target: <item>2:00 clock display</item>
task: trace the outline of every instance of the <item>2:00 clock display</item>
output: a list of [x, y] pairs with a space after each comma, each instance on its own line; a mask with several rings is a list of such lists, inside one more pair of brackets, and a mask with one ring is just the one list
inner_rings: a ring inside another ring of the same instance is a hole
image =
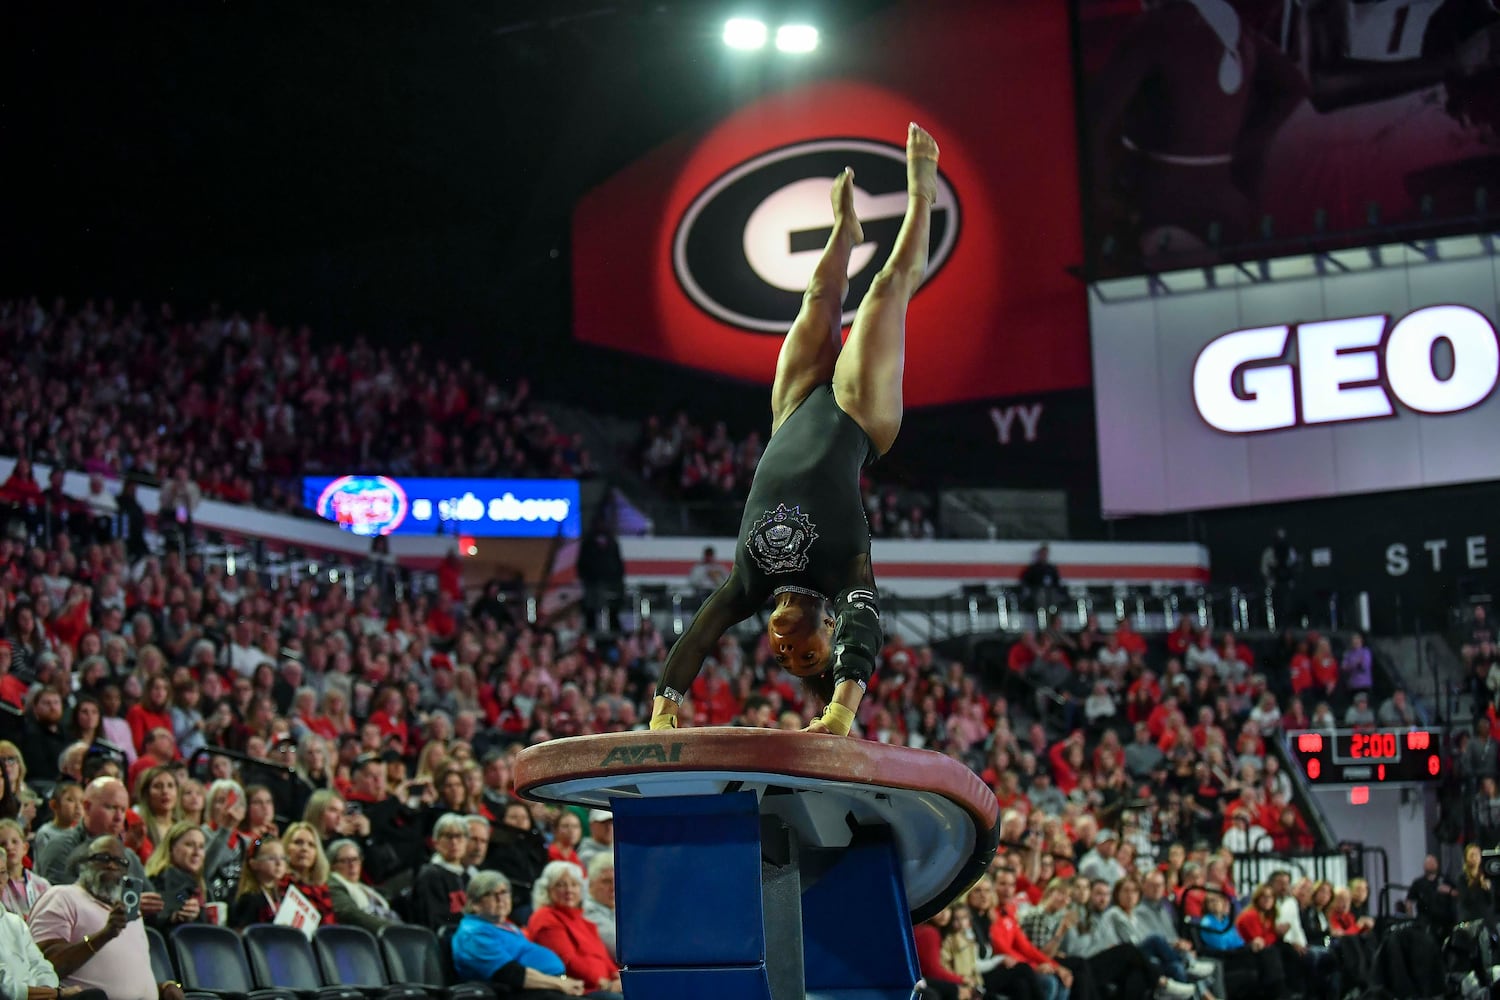
[[1436, 781], [1442, 778], [1441, 733], [1426, 729], [1405, 730], [1339, 730], [1294, 732], [1287, 735], [1288, 751], [1309, 782], [1315, 784], [1403, 783]]

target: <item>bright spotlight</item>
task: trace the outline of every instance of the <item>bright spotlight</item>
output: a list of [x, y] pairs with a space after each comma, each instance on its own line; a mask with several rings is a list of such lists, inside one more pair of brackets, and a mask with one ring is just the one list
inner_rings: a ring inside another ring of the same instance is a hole
[[818, 31], [814, 26], [802, 24], [787, 24], [778, 28], [775, 40], [776, 47], [782, 52], [791, 53], [806, 53], [815, 50], [818, 44]]
[[753, 50], [763, 48], [767, 42], [768, 30], [766, 24], [758, 20], [746, 18], [733, 18], [726, 22], [722, 39], [726, 45], [736, 49]]

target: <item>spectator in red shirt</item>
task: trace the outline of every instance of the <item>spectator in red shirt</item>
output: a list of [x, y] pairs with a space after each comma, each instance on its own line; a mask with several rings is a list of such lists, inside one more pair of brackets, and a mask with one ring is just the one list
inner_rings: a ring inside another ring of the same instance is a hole
[[1276, 922], [1277, 902], [1274, 890], [1267, 884], [1262, 884], [1253, 891], [1250, 903], [1235, 920], [1235, 928], [1252, 951], [1259, 952], [1267, 948], [1273, 948], [1280, 944], [1283, 936], [1290, 929], [1286, 924]]
[[1215, 738], [1218, 746], [1225, 746], [1227, 741], [1223, 730], [1217, 723], [1213, 707], [1204, 706], [1199, 709], [1197, 723], [1192, 729], [1194, 745], [1200, 752], [1208, 745], [1210, 738]]
[[1296, 650], [1288, 664], [1291, 692], [1299, 696], [1313, 687], [1315, 682], [1312, 660], [1306, 640], [1302, 640], [1297, 643]]
[[405, 698], [396, 686], [388, 686], [379, 697], [379, 709], [370, 715], [369, 721], [378, 727], [385, 745], [393, 736], [403, 750], [409, 748], [410, 733], [407, 725]]
[[340, 736], [355, 732], [354, 722], [348, 711], [348, 701], [343, 691], [335, 687], [329, 687], [323, 694], [320, 706], [320, 714], [304, 720], [309, 730], [331, 742], [337, 740]]
[[173, 730], [170, 714], [171, 702], [171, 686], [165, 675], [157, 675], [148, 681], [141, 701], [127, 709], [125, 718], [130, 728], [134, 747], [138, 754], [145, 752], [147, 735], [153, 729], [165, 729], [169, 735]]
[[1170, 694], [1163, 699], [1157, 701], [1146, 719], [1148, 730], [1153, 738], [1160, 742], [1168, 731], [1175, 728], [1176, 722], [1173, 717], [1181, 718], [1178, 709], [1178, 700], [1176, 695]]
[[66, 602], [62, 608], [47, 625], [48, 631], [60, 643], [76, 650], [79, 640], [91, 627], [91, 603], [92, 595], [90, 589], [83, 584], [75, 583], [69, 586]]
[[[134, 790], [141, 775], [150, 769], [167, 767], [180, 757], [177, 751], [177, 746], [171, 730], [154, 726], [148, 733], [140, 754], [136, 760], [129, 765], [127, 772], [127, 787]], [[159, 833], [165, 830], [153, 831]]]
[[577, 814], [565, 808], [558, 816], [553, 827], [553, 839], [547, 850], [549, 861], [568, 861], [583, 868], [576, 848], [582, 838], [582, 824]]
[[1054, 786], [1065, 795], [1069, 794], [1077, 787], [1080, 774], [1085, 766], [1084, 736], [1082, 731], [1076, 731], [1052, 747], [1048, 754], [1052, 769]]
[[931, 993], [940, 1000], [974, 1000], [975, 992], [962, 977], [948, 970], [942, 962], [942, 935], [952, 918], [952, 907], [945, 907], [930, 919], [912, 928], [921, 975]]
[[0, 640], [0, 699], [17, 709], [23, 709], [29, 686], [11, 674], [13, 652], [10, 641]]
[[1144, 656], [1148, 648], [1145, 639], [1135, 631], [1128, 618], [1121, 618], [1117, 624], [1116, 634], [1119, 639], [1119, 645], [1129, 654], [1133, 656]]
[[1011, 672], [1018, 674], [1023, 674], [1035, 663], [1041, 658], [1042, 651], [1034, 631], [1028, 630], [1022, 634], [1020, 639], [1012, 645], [1007, 655], [1007, 665]]
[[533, 887], [533, 910], [526, 929], [527, 936], [534, 942], [553, 951], [563, 960], [567, 975], [583, 980], [586, 989], [591, 992], [597, 990], [618, 994], [622, 990], [618, 968], [610, 957], [594, 924], [584, 917], [582, 909], [584, 887], [582, 871], [571, 863], [552, 861], [542, 870]]
[[1016, 877], [1012, 872], [1002, 869], [994, 875], [994, 891], [996, 902], [989, 931], [991, 944], [997, 954], [1010, 961], [1001, 963], [1008, 973], [1006, 982], [993, 984], [1009, 996], [1042, 996], [1043, 990], [1040, 983], [1033, 980], [1038, 976], [1054, 976], [1061, 982], [1064, 990], [1072, 988], [1073, 974], [1055, 963], [1029, 940], [1019, 924], [1015, 910]]
[[21, 456], [16, 461], [11, 473], [4, 483], [0, 485], [0, 501], [22, 506], [27, 505], [40, 505], [43, 498], [43, 492], [35, 477], [30, 460]]
[[739, 708], [729, 684], [724, 678], [717, 664], [708, 664], [693, 683], [690, 692], [703, 724], [713, 726], [729, 725], [738, 713]]
[[1173, 656], [1183, 656], [1195, 640], [1195, 631], [1189, 618], [1183, 617], [1166, 639], [1166, 644], [1169, 654]]
[[1311, 665], [1312, 683], [1319, 689], [1321, 698], [1331, 698], [1336, 691], [1340, 677], [1340, 663], [1334, 655], [1329, 641], [1325, 638], [1318, 641]]

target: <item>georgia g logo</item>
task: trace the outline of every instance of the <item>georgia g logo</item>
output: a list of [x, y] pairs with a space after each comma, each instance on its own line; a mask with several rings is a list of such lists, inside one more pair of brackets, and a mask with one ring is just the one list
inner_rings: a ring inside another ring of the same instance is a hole
[[[847, 165], [855, 171], [855, 204], [866, 240], [850, 257], [850, 289], [842, 322], [847, 325], [896, 238], [907, 204], [905, 150], [897, 146], [867, 140], [835, 139], [794, 144], [760, 155], [732, 169], [710, 184], [689, 206], [673, 238], [673, 264], [678, 281], [694, 304], [718, 319], [751, 331], [784, 334], [798, 313], [806, 287], [831, 231], [833, 216], [829, 197], [833, 178]], [[958, 201], [950, 184], [939, 170], [937, 197], [932, 215], [928, 275], [936, 274], [951, 254], [959, 228]]]

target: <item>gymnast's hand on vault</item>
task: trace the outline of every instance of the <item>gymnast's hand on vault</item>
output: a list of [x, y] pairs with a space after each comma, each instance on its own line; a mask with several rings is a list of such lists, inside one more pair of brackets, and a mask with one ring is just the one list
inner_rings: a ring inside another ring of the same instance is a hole
[[807, 733], [816, 733], [834, 735], [821, 718], [816, 718], [807, 726], [801, 731]]

